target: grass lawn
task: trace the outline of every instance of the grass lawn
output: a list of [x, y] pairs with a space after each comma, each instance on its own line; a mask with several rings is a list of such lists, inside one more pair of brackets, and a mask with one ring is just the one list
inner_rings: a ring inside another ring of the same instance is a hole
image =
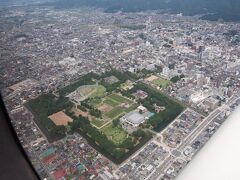
[[112, 141], [116, 144], [121, 144], [125, 139], [126, 141], [127, 136], [128, 136], [126, 132], [119, 126], [113, 127], [112, 124], [110, 124], [108, 125], [102, 129], [102, 132], [106, 135], [108, 139]]
[[90, 97], [102, 97], [106, 91], [106, 88], [104, 86], [100, 85], [99, 85], [95, 88], [94, 89]]
[[125, 109], [121, 107], [117, 107], [119, 104], [124, 103], [132, 104], [134, 102], [124, 97], [117, 94], [110, 94], [110, 95], [106, 97], [106, 98], [103, 102], [113, 107], [114, 108], [110, 111], [104, 114], [108, 117], [112, 119], [117, 117], [124, 112], [128, 112], [134, 109], [135, 109], [136, 105], [135, 104], [131, 105], [128, 109]]
[[96, 107], [98, 105], [102, 102], [101, 98], [93, 98], [95, 99], [91, 99], [90, 102], [91, 105]]
[[128, 88], [128, 84], [126, 83], [122, 83], [120, 86], [120, 88], [126, 90]]
[[101, 120], [97, 119], [95, 119], [95, 118], [91, 120], [91, 123], [96, 126], [100, 128], [103, 124], [104, 125], [105, 122]]
[[122, 83], [120, 86], [121, 89], [126, 90], [131, 89], [132, 86], [133, 88], [133, 86], [125, 82], [126, 83]]
[[166, 87], [171, 84], [171, 81], [167, 80], [168, 79], [164, 79], [160, 77], [152, 82], [154, 83], [152, 84], [156, 84], [155, 85], [163, 87], [163, 88]]
[[122, 103], [126, 103], [131, 104], [134, 102], [122, 96], [115, 94], [111, 94], [107, 96], [103, 102], [113, 107], [114, 107]]
[[115, 108], [105, 114], [106, 116], [112, 119], [116, 118], [117, 117], [124, 112], [124, 109], [121, 107], [115, 107]]
[[124, 97], [117, 94], [112, 94], [108, 96], [110, 98], [114, 100], [119, 102], [120, 103], [126, 103], [131, 104], [132, 102], [132, 101]]
[[136, 103], [133, 104], [128, 108], [125, 110], [127, 113], [134, 110], [138, 107], [138, 104], [134, 104]]
[[114, 107], [120, 104], [117, 100], [116, 102], [115, 100], [108, 97], [106, 97], [106, 98], [103, 102], [113, 107]]

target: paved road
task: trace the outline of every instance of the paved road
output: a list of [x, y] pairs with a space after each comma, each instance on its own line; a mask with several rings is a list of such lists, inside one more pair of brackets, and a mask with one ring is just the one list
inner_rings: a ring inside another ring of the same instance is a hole
[[[180, 145], [175, 150], [182, 152], [186, 146], [192, 143], [201, 133], [203, 131], [209, 126], [209, 124], [213, 122], [216, 117], [226, 110], [226, 106], [229, 106], [235, 102], [239, 97], [236, 95], [235, 95], [231, 97], [225, 105], [224, 107], [224, 105], [215, 110], [211, 113], [205, 118], [203, 120], [200, 125], [190, 133]], [[161, 178], [164, 172], [172, 163], [177, 157], [172, 156], [174, 155], [169, 155], [163, 162], [163, 163], [158, 166], [152, 173], [152, 174], [147, 177], [147, 179], [152, 179], [156, 180]], [[171, 152], [175, 149], [167, 148], [169, 153], [171, 154]], [[167, 129], [166, 127], [165, 131]], [[162, 133], [161, 131], [160, 135]]]
[[150, 180], [154, 180], [159, 179], [159, 176], [162, 175], [163, 171], [171, 164], [174, 159], [172, 156], [169, 156], [168, 158], [164, 160], [163, 164], [162, 164], [158, 167], [156, 169], [155, 173], [152, 174], [149, 178]]
[[239, 97], [236, 95], [235, 95], [229, 99], [226, 104], [226, 105], [231, 106], [231, 104], [233, 104], [236, 100], [240, 98], [240, 97]]
[[[205, 118], [203, 122], [192, 132], [178, 148], [175, 148], [179, 151], [182, 152], [183, 149], [198, 137], [199, 133], [206, 128], [209, 124], [210, 123], [214, 120], [214, 118], [218, 116], [222, 111], [218, 109], [217, 109], [211, 113], [207, 118]], [[150, 179], [159, 179], [162, 174], [167, 167], [175, 160], [175, 157], [171, 156], [168, 157], [168, 158], [164, 160], [164, 163], [159, 166], [156, 170], [149, 178]]]
[[218, 109], [217, 109], [211, 113], [208, 117], [204, 119], [202, 123], [191, 133], [190, 134], [177, 149], [180, 151], [181, 151], [195, 139], [201, 131], [203, 131], [209, 123], [213, 121], [215, 117], [216, 117], [223, 111], [221, 111]]

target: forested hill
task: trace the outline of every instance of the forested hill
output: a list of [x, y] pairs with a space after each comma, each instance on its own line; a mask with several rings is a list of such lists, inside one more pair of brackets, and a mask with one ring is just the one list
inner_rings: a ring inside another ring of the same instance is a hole
[[52, 5], [57, 8], [74, 8], [84, 6], [88, 6], [95, 7], [104, 8], [106, 12], [114, 12], [118, 11], [129, 12], [135, 12], [149, 10], [156, 10], [158, 9], [165, 10], [171, 13], [182, 13], [185, 15], [209, 14], [202, 17], [203, 19], [212, 20], [217, 20], [221, 19], [225, 21], [240, 21], [240, 0], [57, 0], [53, 3], [48, 3], [48, 5]]
[[42, 4], [46, 2], [54, 2], [54, 0], [0, 0], [0, 11], [3, 8], [14, 6], [27, 6], [31, 5], [29, 6], [35, 5]]

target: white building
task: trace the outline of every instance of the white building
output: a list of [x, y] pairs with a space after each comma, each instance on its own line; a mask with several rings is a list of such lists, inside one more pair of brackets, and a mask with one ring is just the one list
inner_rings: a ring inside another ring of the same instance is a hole
[[122, 123], [126, 123], [134, 127], [138, 127], [139, 125], [145, 121], [145, 117], [139, 113], [135, 111], [131, 111], [133, 112], [130, 112], [126, 114], [121, 118], [120, 117], [120, 122]]

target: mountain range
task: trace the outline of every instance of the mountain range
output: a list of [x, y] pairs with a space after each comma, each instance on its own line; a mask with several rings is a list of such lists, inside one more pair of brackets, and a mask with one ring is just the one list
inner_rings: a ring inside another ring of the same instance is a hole
[[64, 8], [75, 8], [83, 6], [87, 6], [99, 8], [104, 8], [106, 12], [112, 13], [120, 11], [125, 12], [136, 12], [150, 10], [162, 10], [171, 13], [183, 13], [183, 15], [197, 15], [201, 14], [203, 19], [215, 21], [219, 20], [228, 21], [240, 21], [240, 0], [56, 0], [55, 2], [45, 3], [45, 5], [51, 5], [57, 8], [63, 9]]

